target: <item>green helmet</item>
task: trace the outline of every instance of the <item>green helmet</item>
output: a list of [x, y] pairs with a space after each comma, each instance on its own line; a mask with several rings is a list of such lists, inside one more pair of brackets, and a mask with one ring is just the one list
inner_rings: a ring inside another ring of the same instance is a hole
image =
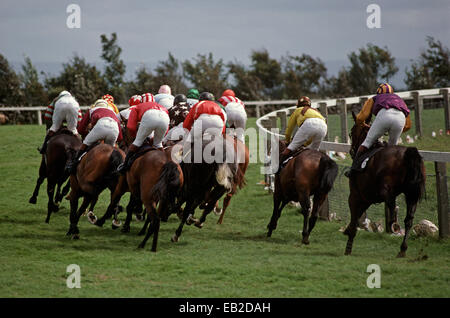
[[199, 91], [197, 89], [193, 88], [189, 90], [186, 96], [188, 98], [195, 99], [199, 99]]

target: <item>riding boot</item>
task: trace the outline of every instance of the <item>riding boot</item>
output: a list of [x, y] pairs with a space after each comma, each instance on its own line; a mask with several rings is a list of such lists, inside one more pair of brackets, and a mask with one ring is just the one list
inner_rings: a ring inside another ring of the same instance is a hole
[[276, 174], [279, 174], [281, 170], [283, 162], [289, 157], [292, 151], [289, 149], [287, 148], [281, 153], [279, 161], [279, 166], [277, 171]]
[[129, 170], [131, 161], [135, 158], [136, 153], [139, 148], [133, 144], [131, 144], [126, 155], [124, 162], [119, 165], [117, 169], [117, 172], [123, 175], [124, 174]]
[[41, 154], [46, 154], [47, 144], [49, 140], [54, 134], [54, 132], [50, 130], [49, 130], [45, 137], [44, 141], [42, 145], [38, 150], [40, 153]]
[[70, 174], [74, 174], [76, 173], [76, 169], [78, 165], [79, 161], [81, 157], [86, 151], [87, 146], [84, 144], [83, 144], [74, 157], [69, 161], [68, 162], [66, 166], [66, 171]]
[[366, 147], [361, 145], [358, 149], [354, 159], [352, 163], [351, 169], [345, 172], [344, 175], [349, 178], [354, 175], [355, 172], [358, 164], [360, 164], [359, 160], [362, 155], [368, 150]]

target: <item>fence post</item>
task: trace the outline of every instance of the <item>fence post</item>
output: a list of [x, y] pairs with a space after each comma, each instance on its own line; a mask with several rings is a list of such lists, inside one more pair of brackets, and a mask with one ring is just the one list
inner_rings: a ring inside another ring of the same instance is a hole
[[412, 96], [414, 100], [415, 110], [415, 119], [416, 133], [419, 137], [423, 136], [422, 121], [423, 100], [423, 97], [420, 97], [419, 92], [415, 91], [411, 93], [411, 97]]
[[38, 125], [42, 125], [42, 117], [41, 110], [39, 110], [38, 109], [37, 114]]
[[448, 195], [446, 171], [446, 162], [435, 162], [436, 182], [437, 195], [438, 207], [438, 214], [439, 236], [442, 238], [450, 236], [450, 208], [448, 199]]
[[256, 113], [256, 117], [259, 118], [261, 117], [261, 113], [260, 108], [261, 105], [255, 105]]
[[341, 99], [336, 101], [337, 105], [338, 103], [338, 108], [340, 112], [341, 135], [342, 144], [343, 143], [347, 143], [349, 142], [348, 137], [348, 132], [347, 113], [347, 105], [345, 99]]
[[447, 89], [441, 89], [440, 92], [443, 96], [443, 101], [445, 120], [445, 129], [447, 134], [450, 134], [450, 111], [449, 94], [449, 90]]
[[[320, 112], [325, 119], [327, 119], [326, 120], [328, 124], [328, 113], [327, 104], [324, 102], [320, 102], [318, 103]], [[327, 133], [324, 138], [324, 141], [328, 141], [328, 131], [327, 129]]]
[[280, 133], [283, 134], [284, 134], [287, 126], [287, 114], [285, 110], [277, 112], [277, 114], [280, 119]]

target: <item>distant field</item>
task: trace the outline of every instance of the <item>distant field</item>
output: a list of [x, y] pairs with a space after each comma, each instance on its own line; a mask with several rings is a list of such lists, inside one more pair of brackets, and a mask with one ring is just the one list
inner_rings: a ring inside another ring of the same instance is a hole
[[[179, 223], [177, 217], [172, 215], [167, 223], [162, 223], [157, 254], [149, 252], [150, 244], [143, 250], [136, 249], [142, 238], [136, 235], [143, 224], [133, 220], [131, 233], [127, 234], [112, 230], [108, 221], [103, 228], [94, 227], [83, 217], [80, 221], [81, 240], [74, 241], [65, 235], [69, 226], [67, 201], [62, 202], [62, 209], [51, 217], [50, 225], [44, 223], [47, 201], [44, 182], [36, 205], [29, 204], [28, 200], [33, 190], [38, 172], [40, 157], [35, 148], [41, 144], [44, 134], [44, 126], [0, 126], [0, 190], [2, 194], [0, 202], [0, 297], [259, 297], [450, 297], [450, 291], [450, 243], [448, 239], [410, 237], [407, 258], [396, 259], [401, 239], [384, 233], [357, 232], [352, 256], [343, 256], [346, 237], [338, 230], [345, 225], [349, 213], [345, 203], [347, 198], [341, 198], [342, 206], [336, 206], [337, 212], [344, 217], [342, 221], [318, 222], [310, 238], [311, 244], [306, 246], [300, 244], [300, 234], [303, 218], [294, 207], [286, 207], [271, 238], [266, 238], [266, 227], [272, 213], [272, 197], [258, 183], [264, 178], [260, 173], [260, 164], [251, 164], [247, 172], [247, 186], [233, 198], [222, 225], [216, 225], [217, 216], [210, 214], [203, 229], [186, 226], [178, 244], [169, 241]], [[426, 136], [418, 143], [421, 149], [449, 151], [450, 137], [443, 136], [435, 139]], [[66, 266], [77, 263], [81, 269], [81, 289], [66, 288]], [[366, 270], [369, 264], [379, 264], [381, 269], [381, 289], [370, 289], [365, 285], [369, 274]], [[436, 216], [431, 204], [424, 201], [419, 207], [415, 224], [424, 216]], [[96, 214], [103, 215], [109, 200], [109, 193], [104, 191], [96, 207]], [[435, 124], [435, 115], [426, 111], [427, 128]], [[248, 126], [255, 126], [255, 118], [250, 118]], [[129, 196], [125, 196], [121, 202], [125, 206]], [[400, 210], [399, 218], [403, 220], [405, 212]], [[341, 161], [342, 166], [351, 161]], [[429, 197], [433, 195], [430, 184]]]

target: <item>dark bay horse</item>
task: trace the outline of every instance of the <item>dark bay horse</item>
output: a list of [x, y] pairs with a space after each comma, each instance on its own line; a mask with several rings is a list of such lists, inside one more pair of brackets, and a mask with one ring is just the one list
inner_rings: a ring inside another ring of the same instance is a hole
[[[183, 172], [184, 180], [184, 185], [177, 202], [176, 208], [171, 212], [177, 212], [185, 202], [180, 224], [172, 238], [173, 243], [178, 241], [185, 223], [189, 225], [194, 223], [198, 228], [202, 228], [207, 216], [214, 208], [216, 202], [226, 193], [231, 191], [234, 186], [235, 175], [237, 172], [237, 165], [230, 156], [234, 153], [234, 146], [230, 141], [220, 136], [210, 138], [204, 138], [201, 143], [201, 149], [203, 154], [208, 153], [205, 149], [206, 147], [213, 148], [216, 143], [223, 147], [221, 153], [210, 152], [214, 157], [213, 161], [205, 160], [204, 155], [198, 163], [195, 159], [194, 151], [188, 151], [183, 153], [183, 159], [180, 163]], [[204, 210], [201, 217], [198, 219], [193, 218], [196, 208], [203, 203]], [[174, 146], [174, 151], [183, 147], [186, 143], [183, 141]], [[205, 204], [205, 200], [208, 200], [209, 204]]]
[[[304, 217], [302, 236], [302, 244], [309, 244], [309, 237], [315, 225], [320, 208], [332, 188], [338, 173], [338, 166], [329, 156], [319, 151], [306, 148], [296, 156], [288, 162], [286, 166], [275, 177], [275, 190], [273, 196], [273, 214], [267, 227], [268, 229], [267, 236], [270, 237], [277, 226], [277, 222], [285, 205], [290, 201], [299, 202], [301, 206], [301, 212]], [[279, 142], [280, 153], [287, 147], [284, 141]], [[311, 206], [310, 201], [310, 196], [313, 196], [313, 206], [310, 217]]]
[[[76, 173], [70, 176], [71, 191], [69, 195], [71, 208], [70, 215], [70, 226], [67, 235], [72, 235], [72, 238], [79, 238], [78, 222], [80, 217], [89, 205], [93, 206], [97, 201], [100, 194], [104, 189], [109, 188], [113, 193], [118, 181], [118, 177], [115, 171], [119, 165], [123, 162], [125, 155], [123, 151], [108, 144], [100, 143], [87, 152], [81, 159], [80, 163], [78, 164]], [[79, 198], [84, 198], [80, 207], [78, 210], [78, 204]]]
[[[416, 147], [392, 146], [386, 146], [369, 159], [364, 170], [356, 173], [351, 176], [349, 181], [350, 193], [348, 201], [351, 214], [351, 220], [344, 233], [349, 236], [344, 254], [351, 255], [353, 242], [357, 229], [358, 220], [371, 204], [384, 202], [389, 210], [389, 223], [385, 226], [390, 228], [397, 219], [395, 207], [395, 201], [397, 196], [404, 192], [407, 208], [405, 220], [405, 233], [398, 257], [406, 257], [407, 241], [412, 224], [417, 204], [424, 194], [426, 176], [424, 163]], [[352, 113], [355, 123], [351, 130], [351, 149], [350, 153], [353, 159], [359, 147], [366, 137], [369, 129], [370, 117], [366, 121], [366, 125], [356, 125], [356, 115]]]
[[[61, 188], [65, 181], [68, 180], [69, 176], [65, 171], [65, 166], [67, 161], [72, 159], [72, 156], [77, 152], [81, 145], [80, 139], [74, 135], [69, 130], [62, 128], [53, 136], [52, 136], [48, 142], [46, 153], [42, 157], [39, 172], [39, 176], [33, 193], [29, 200], [29, 203], [36, 204], [40, 186], [47, 177], [47, 190], [48, 198], [46, 223], [49, 223], [50, 217], [52, 212], [57, 212], [59, 208], [59, 204], [70, 189], [70, 182], [68, 181], [61, 191]], [[57, 187], [56, 192], [56, 196], [55, 193], [55, 187]]]

